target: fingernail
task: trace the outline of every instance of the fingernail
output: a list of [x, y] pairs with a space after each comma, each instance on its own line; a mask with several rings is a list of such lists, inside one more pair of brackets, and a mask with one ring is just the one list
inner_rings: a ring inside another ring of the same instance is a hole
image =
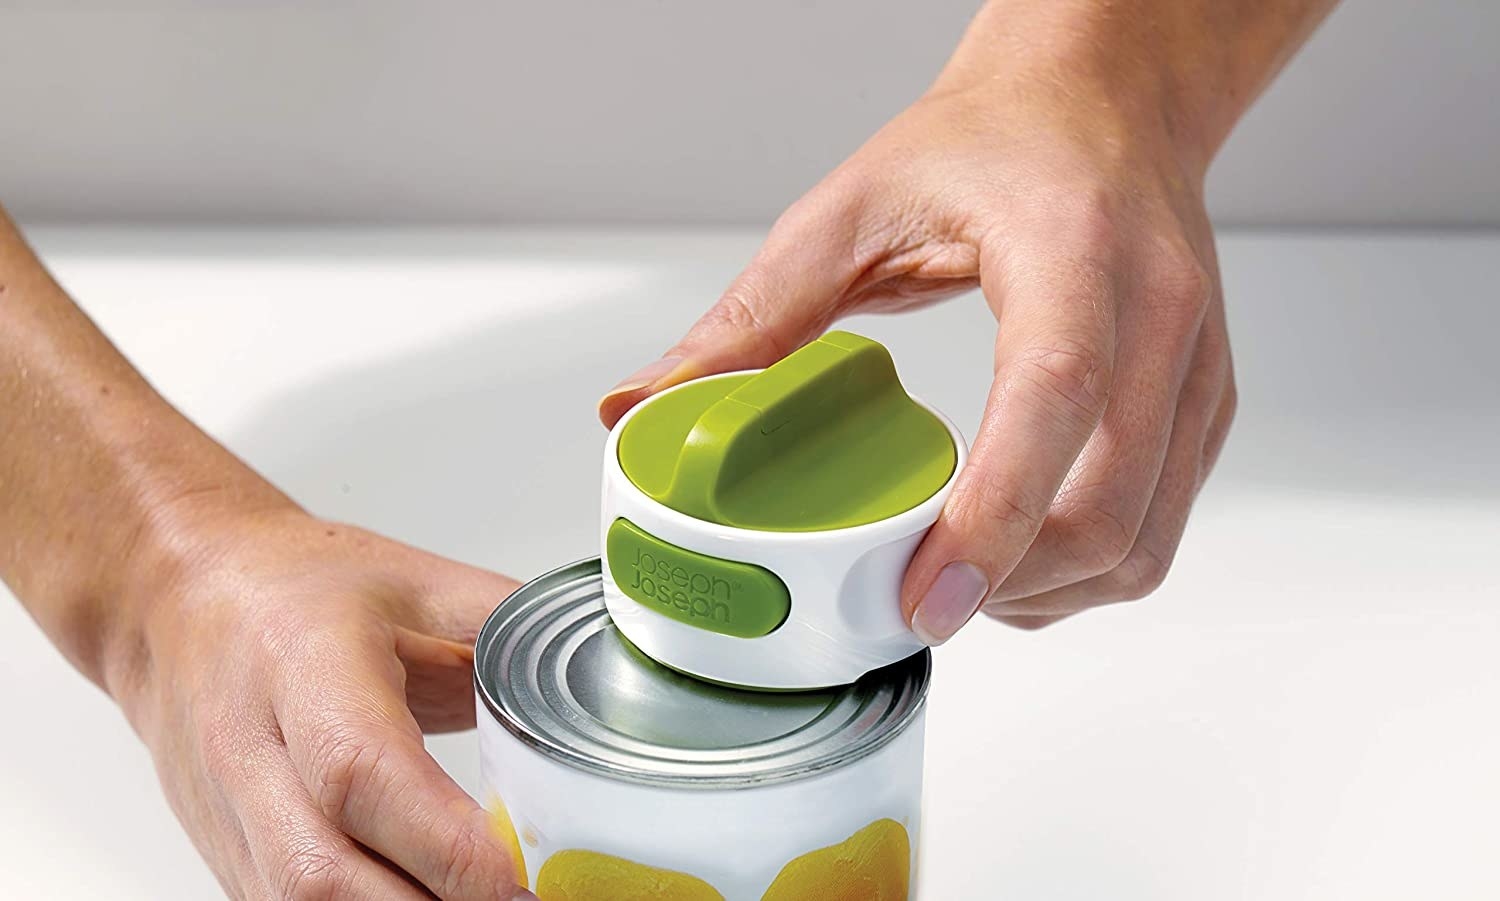
[[947, 641], [973, 616], [989, 593], [989, 583], [984, 573], [972, 564], [960, 561], [949, 564], [943, 568], [914, 611], [912, 622], [913, 631], [927, 646], [937, 646]]
[[518, 888], [512, 896], [512, 901], [539, 901], [538, 897], [531, 892], [523, 888]]
[[606, 397], [647, 387], [651, 385], [677, 368], [682, 362], [682, 358], [674, 356], [662, 358], [647, 365], [624, 379], [607, 393]]

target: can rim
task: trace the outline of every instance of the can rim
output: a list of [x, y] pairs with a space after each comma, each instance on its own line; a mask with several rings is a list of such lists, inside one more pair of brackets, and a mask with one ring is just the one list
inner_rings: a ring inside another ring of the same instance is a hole
[[[580, 747], [572, 747], [532, 725], [508, 707], [483, 674], [497, 670], [490, 664], [496, 654], [503, 623], [519, 613], [517, 604], [526, 604], [532, 595], [545, 595], [549, 590], [601, 577], [599, 557], [588, 557], [556, 568], [519, 587], [489, 615], [476, 638], [473, 679], [476, 695], [497, 723], [530, 749], [569, 766], [610, 779], [678, 788], [740, 788], [795, 781], [846, 765], [877, 752], [905, 732], [924, 709], [931, 676], [930, 653], [926, 650], [866, 676], [860, 682], [841, 688], [838, 698], [852, 694], [869, 680], [888, 679], [891, 687], [887, 708], [852, 741], [832, 744], [809, 757], [778, 760], [774, 750], [754, 761], [725, 759], [696, 761], [684, 759], [667, 760], [611, 746], [612, 755], [592, 754], [583, 746], [591, 740], [581, 731], [577, 732]], [[855, 712], [869, 713], [867, 703], [855, 706]], [[597, 613], [604, 614], [601, 590]], [[831, 736], [839, 734], [839, 724], [832, 724]], [[816, 722], [828, 716], [827, 710], [809, 722]]]

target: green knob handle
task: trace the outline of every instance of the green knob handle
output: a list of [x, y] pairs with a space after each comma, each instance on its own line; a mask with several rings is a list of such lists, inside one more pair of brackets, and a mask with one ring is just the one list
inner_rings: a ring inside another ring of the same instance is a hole
[[695, 518], [736, 527], [773, 531], [805, 531], [841, 528], [877, 521], [910, 509], [933, 495], [948, 481], [956, 464], [956, 450], [945, 425], [905, 393], [888, 352], [880, 343], [840, 330], [823, 336], [758, 374], [693, 383], [651, 402], [627, 423], [619, 444], [621, 466], [631, 481], [659, 502]]

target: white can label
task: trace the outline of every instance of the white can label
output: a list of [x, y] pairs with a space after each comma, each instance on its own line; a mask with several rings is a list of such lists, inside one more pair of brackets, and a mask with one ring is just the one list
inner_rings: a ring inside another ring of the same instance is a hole
[[528, 748], [479, 708], [485, 798], [496, 828], [524, 865], [527, 886], [543, 901], [829, 901], [858, 898], [862, 901], [905, 901], [911, 896], [920, 806], [923, 716], [919, 716], [883, 749], [835, 770], [788, 782], [742, 788], [677, 788], [614, 780], [563, 764]]

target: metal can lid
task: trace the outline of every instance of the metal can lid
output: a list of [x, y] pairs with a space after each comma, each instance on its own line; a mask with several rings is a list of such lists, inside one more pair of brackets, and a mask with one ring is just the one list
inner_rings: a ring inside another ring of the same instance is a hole
[[598, 557], [553, 570], [521, 587], [490, 616], [476, 642], [475, 681], [480, 698], [505, 729], [535, 750], [567, 764], [615, 779], [684, 787], [726, 788], [789, 781], [848, 764], [877, 750], [903, 731], [922, 709], [930, 677], [930, 653], [926, 651], [866, 675], [852, 685], [812, 692], [764, 692], [711, 684], [675, 672], [647, 658], [618, 632], [605, 610]]

